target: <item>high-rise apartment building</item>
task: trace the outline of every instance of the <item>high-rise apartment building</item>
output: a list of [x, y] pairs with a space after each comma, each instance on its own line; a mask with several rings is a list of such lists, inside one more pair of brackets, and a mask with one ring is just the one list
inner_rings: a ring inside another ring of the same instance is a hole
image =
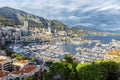
[[28, 36], [29, 34], [29, 28], [28, 21], [24, 21], [24, 26], [22, 27], [23, 35], [24, 36]]

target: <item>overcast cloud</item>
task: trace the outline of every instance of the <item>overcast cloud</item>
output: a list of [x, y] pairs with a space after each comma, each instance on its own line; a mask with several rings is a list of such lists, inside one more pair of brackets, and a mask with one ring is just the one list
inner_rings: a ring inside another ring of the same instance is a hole
[[[106, 18], [111, 18], [111, 16], [116, 15], [120, 15], [120, 1], [118, 0], [0, 0], [0, 7], [8, 6], [14, 8], [26, 11], [26, 12], [34, 14], [48, 19], [56, 19], [61, 21], [69, 25], [73, 25], [80, 24], [87, 26], [85, 25], [91, 25], [91, 26], [95, 25], [99, 23], [99, 21], [101, 21], [103, 20], [98, 18], [100, 18], [100, 15], [107, 16]], [[108, 22], [112, 24], [112, 22], [115, 22], [108, 19], [107, 23], [103, 23], [103, 24], [108, 25]], [[93, 19], [93, 21], [89, 21], [94, 17], [97, 17]], [[92, 22], [95, 20], [98, 21], [98, 22]], [[118, 23], [117, 21], [114, 23]], [[104, 25], [100, 25], [98, 26], [102, 26]], [[114, 20], [113, 17], [112, 19]], [[71, 23], [72, 22], [74, 23]], [[107, 27], [106, 28], [107, 30]]]

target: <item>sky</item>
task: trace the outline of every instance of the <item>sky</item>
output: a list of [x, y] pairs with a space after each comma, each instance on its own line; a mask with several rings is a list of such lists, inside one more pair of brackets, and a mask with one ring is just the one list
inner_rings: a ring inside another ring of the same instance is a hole
[[[120, 6], [120, 1], [118, 0], [0, 0], [0, 7], [2, 7], [6, 6], [22, 10], [27, 12], [33, 14], [49, 19], [56, 19], [61, 21], [69, 25], [78, 25], [89, 26], [93, 26], [100, 22], [99, 21], [108, 21], [110, 23], [115, 22], [111, 20], [110, 19], [112, 15], [112, 18], [116, 16], [120, 16]], [[90, 21], [93, 17], [94, 18], [97, 17], [96, 21], [98, 21], [98, 22], [94, 22]], [[100, 25], [101, 27], [108, 26], [108, 24], [104, 23]], [[117, 20], [120, 20], [120, 17], [119, 18], [119, 19], [112, 19], [117, 21], [114, 23], [120, 23]], [[104, 16], [104, 20], [97, 18], [100, 18], [100, 16]], [[117, 29], [119, 28], [118, 26]]]

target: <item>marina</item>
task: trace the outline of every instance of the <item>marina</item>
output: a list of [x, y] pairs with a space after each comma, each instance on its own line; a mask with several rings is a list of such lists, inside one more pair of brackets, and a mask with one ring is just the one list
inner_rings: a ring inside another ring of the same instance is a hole
[[13, 51], [17, 53], [21, 54], [27, 57], [31, 58], [35, 57], [33, 58], [40, 59], [46, 61], [56, 61], [54, 62], [59, 61], [65, 57], [63, 56], [70, 53], [64, 51], [61, 45], [59, 45], [55, 44], [57, 45], [45, 44], [40, 45], [36, 43], [29, 43], [28, 45], [22, 46], [24, 45], [20, 46], [10, 46], [14, 48]]
[[[31, 58], [35, 57], [34, 58], [46, 61], [55, 61], [53, 62], [59, 61], [63, 59], [65, 55], [69, 54], [73, 56], [76, 60], [77, 61], [81, 63], [85, 62], [89, 62], [97, 60], [103, 60], [107, 59], [106, 53], [112, 51], [116, 50], [120, 50], [120, 41], [118, 40], [112, 39], [111, 37], [111, 41], [106, 43], [102, 43], [104, 42], [101, 40], [93, 40], [87, 39], [83, 41], [79, 40], [80, 44], [75, 45], [75, 44], [70, 43], [56, 42], [55, 44], [51, 44], [49, 43], [45, 44], [29, 43], [28, 45], [14, 46], [16, 45], [8, 46], [11, 48], [12, 47], [14, 52], [21, 54], [27, 57]], [[77, 41], [78, 43], [78, 40]]]

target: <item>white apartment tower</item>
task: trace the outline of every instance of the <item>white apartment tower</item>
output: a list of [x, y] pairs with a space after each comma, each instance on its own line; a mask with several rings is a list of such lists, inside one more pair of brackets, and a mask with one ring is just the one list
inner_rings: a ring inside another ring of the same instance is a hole
[[27, 27], [28, 27], [28, 21], [24, 21], [24, 26]]
[[48, 25], [48, 32], [51, 33], [51, 29]]
[[24, 22], [24, 26], [22, 28], [24, 37], [25, 36], [29, 35], [29, 30], [28, 21], [26, 19]]

